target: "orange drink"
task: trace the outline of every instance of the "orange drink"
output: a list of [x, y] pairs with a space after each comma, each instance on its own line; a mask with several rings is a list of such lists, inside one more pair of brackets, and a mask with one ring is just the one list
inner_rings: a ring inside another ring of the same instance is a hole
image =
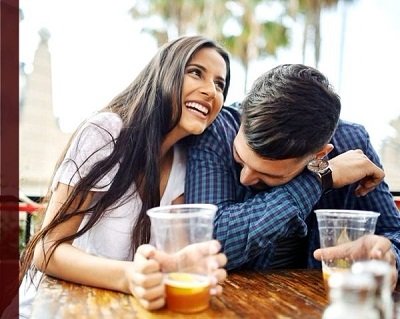
[[192, 313], [201, 311], [207, 309], [209, 305], [210, 295], [209, 291], [210, 287], [210, 283], [207, 276], [180, 272], [166, 274], [165, 284], [166, 290], [166, 298], [167, 308], [170, 310], [183, 313]]

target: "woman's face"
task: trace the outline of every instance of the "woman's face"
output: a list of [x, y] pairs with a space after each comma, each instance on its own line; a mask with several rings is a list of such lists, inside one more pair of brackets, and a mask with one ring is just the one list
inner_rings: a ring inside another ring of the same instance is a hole
[[226, 64], [222, 56], [213, 48], [202, 48], [194, 54], [192, 58], [188, 63], [185, 68], [182, 93], [182, 115], [177, 127], [178, 129], [184, 131], [185, 135], [194, 134], [201, 134], [214, 120], [221, 109], [224, 99], [223, 93], [225, 85], [226, 69]]

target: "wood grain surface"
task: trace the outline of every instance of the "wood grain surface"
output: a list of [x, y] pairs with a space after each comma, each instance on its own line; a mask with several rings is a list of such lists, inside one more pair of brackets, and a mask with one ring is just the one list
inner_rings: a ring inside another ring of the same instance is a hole
[[[252, 318], [285, 319], [289, 318], [302, 319], [320, 319], [328, 301], [326, 295], [320, 270], [281, 270], [277, 271], [255, 272], [246, 271], [229, 273], [228, 278], [225, 282], [223, 296], [213, 297], [209, 309], [200, 313], [188, 315], [174, 313], [166, 309], [150, 312], [141, 307], [132, 296], [112, 291], [69, 283], [49, 277], [45, 278], [40, 287], [34, 305], [32, 319], [97, 318], [137, 318], [141, 319], [166, 318], [191, 318], [195, 319], [218, 318]], [[395, 302], [400, 302], [400, 287], [399, 284], [394, 295]]]

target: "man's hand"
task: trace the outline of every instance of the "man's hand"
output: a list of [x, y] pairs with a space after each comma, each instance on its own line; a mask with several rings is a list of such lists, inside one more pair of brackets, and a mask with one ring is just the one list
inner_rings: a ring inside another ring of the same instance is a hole
[[358, 182], [359, 184], [355, 190], [355, 194], [362, 197], [377, 187], [381, 183], [385, 176], [384, 171], [373, 163], [362, 151], [357, 149], [358, 150], [350, 150], [335, 157], [329, 160], [329, 162], [332, 172], [333, 188], [340, 188], [347, 185]]
[[314, 251], [314, 256], [317, 260], [321, 260], [323, 254], [324, 258], [332, 260], [345, 258], [353, 261], [371, 259], [383, 260], [389, 263], [392, 268], [392, 289], [395, 288], [398, 278], [398, 271], [396, 268], [396, 261], [391, 242], [386, 237], [375, 235], [365, 235], [354, 241], [339, 245], [327, 248], [321, 248]]

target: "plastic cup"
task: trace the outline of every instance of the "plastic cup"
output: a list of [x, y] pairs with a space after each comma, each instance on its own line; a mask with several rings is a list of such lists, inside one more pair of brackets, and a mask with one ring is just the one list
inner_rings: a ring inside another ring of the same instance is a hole
[[201, 251], [200, 247], [204, 247], [204, 242], [212, 240], [213, 232], [213, 222], [215, 214], [217, 210], [217, 206], [209, 204], [185, 204], [181, 205], [172, 205], [153, 208], [147, 211], [151, 221], [152, 238], [155, 242], [156, 248], [165, 252], [170, 258], [171, 262], [168, 266], [162, 265], [162, 270], [165, 274], [164, 279], [166, 291], [166, 303], [169, 310], [182, 313], [193, 313], [205, 310], [209, 307], [210, 295], [210, 277], [209, 279], [210, 268], [207, 257]]
[[[339, 245], [356, 240], [365, 235], [374, 233], [377, 220], [380, 214], [376, 212], [356, 210], [324, 209], [315, 210], [315, 212], [317, 217], [320, 240], [320, 247], [325, 248]], [[332, 273], [337, 272], [349, 271], [353, 261], [347, 258], [335, 259], [330, 259], [324, 258], [324, 254], [322, 252], [322, 269], [324, 282], [326, 288], [328, 280]]]

